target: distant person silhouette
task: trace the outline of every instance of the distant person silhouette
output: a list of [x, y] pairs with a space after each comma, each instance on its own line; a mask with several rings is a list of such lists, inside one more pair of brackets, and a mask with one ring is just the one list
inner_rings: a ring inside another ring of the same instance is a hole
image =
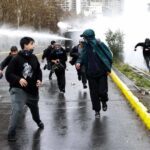
[[0, 80], [3, 76], [3, 70], [4, 70], [6, 66], [8, 66], [13, 57], [17, 55], [18, 51], [17, 47], [16, 46], [12, 46], [10, 49], [10, 53], [9, 54], [0, 64]]
[[50, 60], [52, 64], [52, 71], [53, 69], [57, 78], [58, 88], [59, 86], [60, 93], [64, 94], [65, 92], [66, 79], [65, 74], [66, 66], [67, 56], [66, 52], [59, 43], [55, 43], [54, 45], [54, 49], [51, 53]]
[[51, 45], [48, 46], [43, 52], [42, 58], [42, 62], [44, 62], [45, 57], [47, 61], [47, 63], [44, 67], [44, 71], [46, 69], [50, 70], [49, 76], [49, 80], [52, 80], [52, 76], [53, 72], [51, 67], [52, 65], [50, 60], [51, 54], [54, 49], [54, 45], [56, 42], [55, 41], [51, 41]]
[[136, 52], [136, 48], [139, 46], [143, 47], [143, 56], [146, 63], [147, 67], [150, 73], [150, 39], [146, 38], [145, 41], [146, 42], [141, 42], [136, 44], [135, 49]]
[[[72, 58], [70, 62], [72, 65], [75, 65], [76, 62], [79, 57], [79, 56], [81, 53], [83, 49], [84, 41], [82, 38], [80, 41], [79, 39], [79, 44], [78, 45], [73, 47], [70, 52], [70, 55]], [[81, 69], [75, 69], [77, 70], [78, 80], [80, 81], [81, 80], [83, 84], [83, 88], [86, 89], [87, 87], [86, 83], [87, 85], [87, 79], [85, 70], [85, 66], [82, 64], [80, 68]]]

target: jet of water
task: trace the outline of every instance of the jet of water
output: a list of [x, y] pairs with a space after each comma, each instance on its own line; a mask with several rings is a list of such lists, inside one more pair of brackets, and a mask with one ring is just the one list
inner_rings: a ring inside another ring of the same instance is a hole
[[41, 32], [34, 31], [30, 29], [26, 28], [16, 29], [10, 28], [7, 26], [3, 26], [5, 27], [0, 27], [0, 50], [1, 54], [3, 52], [9, 51], [10, 47], [13, 45], [19, 46], [18, 47], [19, 49], [20, 45], [19, 42], [21, 38], [25, 36], [29, 36], [33, 38], [35, 40], [37, 47], [36, 49], [43, 49], [47, 47], [50, 43], [51, 40], [59, 41], [70, 40], [72, 40], [52, 33], [49, 33], [49, 31], [45, 31]]

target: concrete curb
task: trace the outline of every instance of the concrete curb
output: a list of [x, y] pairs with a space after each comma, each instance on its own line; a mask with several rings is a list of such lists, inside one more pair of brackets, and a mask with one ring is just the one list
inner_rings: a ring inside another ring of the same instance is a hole
[[0, 55], [4, 55], [9, 54], [9, 52], [0, 52]]
[[133, 94], [130, 90], [119, 78], [113, 70], [112, 71], [110, 75], [109, 75], [111, 78], [119, 88], [126, 98], [130, 104], [131, 106], [139, 116], [148, 129], [150, 130], [150, 113], [148, 113], [147, 108], [141, 103], [137, 97], [133, 95]]

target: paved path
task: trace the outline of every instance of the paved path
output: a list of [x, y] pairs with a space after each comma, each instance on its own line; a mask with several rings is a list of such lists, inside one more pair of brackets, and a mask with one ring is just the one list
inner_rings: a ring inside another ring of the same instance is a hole
[[8, 90], [8, 85], [4, 79], [0, 81], [0, 150], [150, 150], [150, 132], [146, 130], [142, 123], [136, 115], [131, 109], [126, 101], [122, 95], [109, 78], [109, 94], [110, 100], [108, 104], [108, 112], [101, 112], [101, 116], [100, 119], [95, 119], [94, 114], [91, 108], [91, 103], [88, 89], [83, 91], [81, 83], [77, 79], [76, 73], [73, 66], [68, 65], [68, 71], [66, 71], [67, 80], [66, 91], [65, 95], [63, 96], [59, 94], [56, 82], [56, 78], [53, 74], [53, 80], [49, 82], [48, 79], [48, 71], [44, 71], [44, 77], [43, 86], [40, 91], [40, 109], [41, 117], [45, 125], [45, 129], [42, 131], [38, 130], [37, 126], [33, 121], [30, 113], [28, 109], [23, 123], [18, 127], [17, 136], [18, 140], [14, 143], [7, 142], [7, 130], [9, 117], [11, 112], [10, 109], [10, 100]]

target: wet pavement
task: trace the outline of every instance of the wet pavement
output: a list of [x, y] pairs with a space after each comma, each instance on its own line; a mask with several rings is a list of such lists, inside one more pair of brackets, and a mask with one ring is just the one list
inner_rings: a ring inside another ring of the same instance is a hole
[[17, 130], [17, 142], [7, 142], [7, 130], [9, 118], [11, 112], [10, 107], [10, 100], [8, 91], [9, 87], [5, 80], [6, 79], [0, 80], [0, 150], [150, 150], [150, 132], [146, 130], [140, 119], [136, 115], [133, 111], [129, 106], [125, 99], [119, 91], [109, 78], [109, 94], [110, 100], [108, 104], [108, 112], [103, 112], [102, 110], [100, 119], [95, 119], [94, 113], [91, 108], [91, 104], [88, 89], [83, 91], [82, 85], [77, 79], [76, 73], [74, 67], [68, 65], [68, 71], [66, 71], [66, 80], [67, 78], [66, 93], [63, 95], [59, 94], [59, 91], [57, 87], [56, 78], [54, 74], [52, 82], [48, 80], [48, 71], [43, 71], [44, 75], [43, 86], [40, 90], [40, 101], [39, 103], [41, 118], [45, 125], [45, 130], [39, 130], [37, 126], [32, 119], [29, 110], [27, 110], [25, 118], [22, 121]]

